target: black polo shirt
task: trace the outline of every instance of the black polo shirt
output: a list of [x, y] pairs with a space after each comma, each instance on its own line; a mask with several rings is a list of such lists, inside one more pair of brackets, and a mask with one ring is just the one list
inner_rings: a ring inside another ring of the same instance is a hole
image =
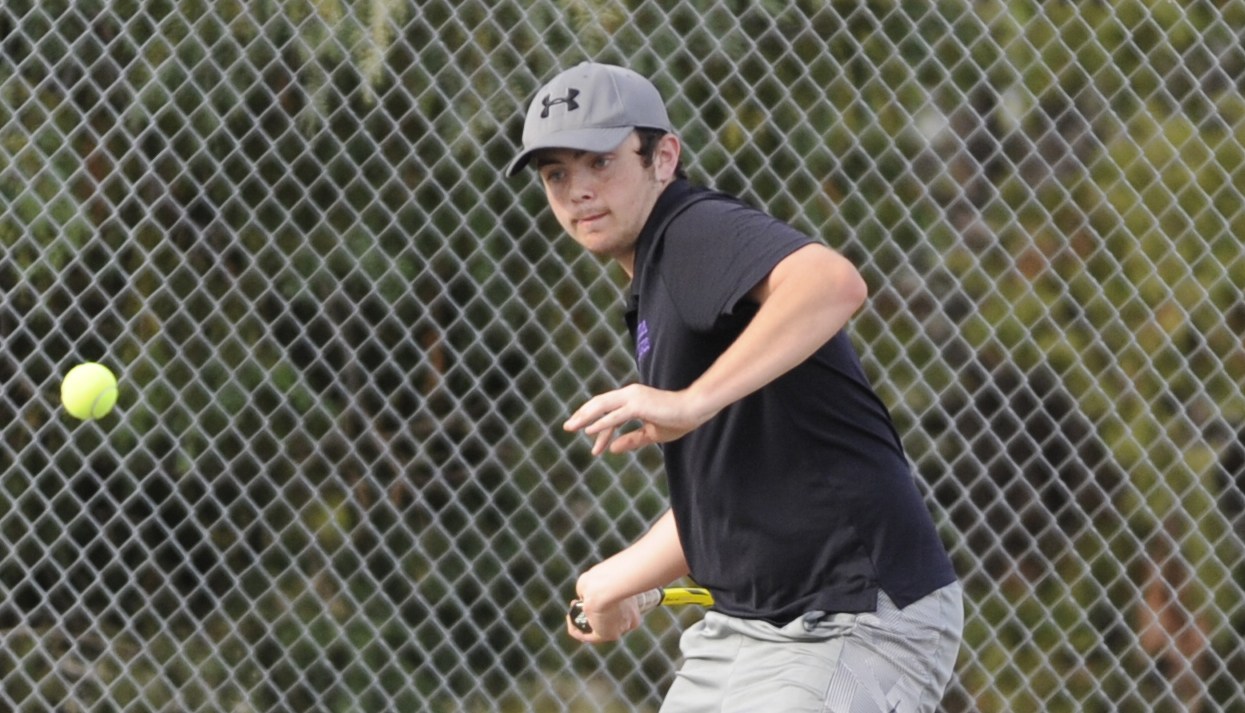
[[[663, 447], [675, 520], [694, 581], [713, 592], [717, 609], [731, 615], [784, 623], [808, 611], [857, 612], [874, 610], [879, 587], [901, 608], [956, 579], [953, 569], [920, 495], [889, 414], [869, 384], [849, 337], [841, 331], [807, 360], [757, 392], [729, 406], [699, 429]], [[813, 241], [795, 229], [733, 198], [679, 180], [662, 193], [640, 237], [626, 309], [641, 382], [661, 389], [683, 389], [703, 373], [747, 326], [757, 307], [745, 297], [785, 256]]]

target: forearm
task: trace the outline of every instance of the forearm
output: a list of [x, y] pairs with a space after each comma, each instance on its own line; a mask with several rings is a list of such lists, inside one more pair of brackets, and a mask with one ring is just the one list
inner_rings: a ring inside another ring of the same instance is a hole
[[[630, 451], [649, 444], [670, 442], [701, 426], [728, 405], [740, 400], [800, 364], [840, 331], [866, 298], [866, 285], [854, 266], [842, 256], [822, 245], [808, 245], [784, 258], [749, 295], [760, 306], [747, 327], [700, 377], [683, 390], [670, 391], [634, 384], [595, 396], [578, 409], [563, 425], [567, 431], [583, 431], [594, 438], [593, 453]], [[615, 437], [615, 431], [633, 419], [641, 422], [639, 427]]]
[[577, 583], [577, 593], [580, 599], [591, 603], [594, 608], [607, 607], [628, 597], [656, 587], [660, 587], [688, 574], [689, 570], [678, 535], [672, 511], [667, 510], [651, 527], [648, 531], [632, 545], [598, 564], [583, 574]]
[[821, 246], [808, 246], [785, 259], [752, 294], [760, 306], [751, 322], [735, 341], [685, 392], [700, 413], [711, 415], [769, 383], [805, 360], [843, 328], [866, 298], [866, 287], [855, 267], [839, 254]]

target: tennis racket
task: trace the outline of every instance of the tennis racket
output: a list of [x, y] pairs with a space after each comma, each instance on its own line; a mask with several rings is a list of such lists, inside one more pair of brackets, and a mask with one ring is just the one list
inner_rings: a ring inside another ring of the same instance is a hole
[[[696, 587], [669, 587], [667, 588], [656, 588], [634, 596], [641, 614], [645, 613], [659, 606], [673, 606], [690, 605], [713, 606], [712, 594], [707, 589]], [[572, 601], [568, 614], [574, 626], [585, 634], [593, 633], [582, 607], [582, 603], [577, 599]]]

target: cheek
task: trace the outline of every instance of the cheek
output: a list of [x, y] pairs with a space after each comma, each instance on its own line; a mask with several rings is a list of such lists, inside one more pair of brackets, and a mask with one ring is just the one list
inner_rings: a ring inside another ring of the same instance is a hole
[[546, 191], [547, 200], [551, 210], [559, 224], [565, 229], [569, 230], [569, 213], [558, 199], [555, 194], [550, 191]]
[[559, 211], [555, 211], [555, 216], [559, 224], [565, 232], [570, 233], [572, 228], [572, 226], [568, 216], [563, 212]]

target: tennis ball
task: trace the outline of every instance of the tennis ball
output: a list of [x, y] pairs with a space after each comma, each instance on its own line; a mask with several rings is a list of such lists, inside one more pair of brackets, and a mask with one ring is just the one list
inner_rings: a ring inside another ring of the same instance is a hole
[[61, 386], [61, 398], [66, 410], [73, 416], [79, 419], [98, 419], [107, 414], [115, 405], [118, 395], [116, 378], [108, 368], [98, 363], [88, 362], [73, 367], [65, 376]]

